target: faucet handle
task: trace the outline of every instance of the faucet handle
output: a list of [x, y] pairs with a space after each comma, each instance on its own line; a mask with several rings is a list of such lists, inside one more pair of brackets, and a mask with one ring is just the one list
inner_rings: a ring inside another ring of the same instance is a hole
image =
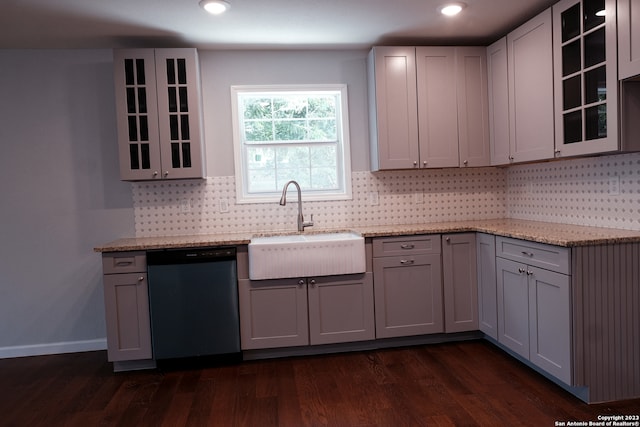
[[303, 230], [304, 228], [305, 227], [309, 227], [314, 225], [313, 218], [313, 214], [310, 215], [311, 219], [311, 220], [307, 222], [303, 222]]

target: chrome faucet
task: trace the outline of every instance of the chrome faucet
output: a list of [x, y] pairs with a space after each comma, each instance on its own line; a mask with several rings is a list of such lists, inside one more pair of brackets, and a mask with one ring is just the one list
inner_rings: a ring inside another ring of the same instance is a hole
[[303, 232], [305, 227], [313, 226], [313, 215], [311, 215], [311, 222], [304, 222], [304, 218], [302, 213], [302, 209], [301, 190], [299, 184], [295, 180], [291, 180], [285, 184], [279, 204], [282, 206], [286, 206], [286, 195], [289, 184], [294, 184], [297, 190], [298, 211], [297, 222], [298, 231]]

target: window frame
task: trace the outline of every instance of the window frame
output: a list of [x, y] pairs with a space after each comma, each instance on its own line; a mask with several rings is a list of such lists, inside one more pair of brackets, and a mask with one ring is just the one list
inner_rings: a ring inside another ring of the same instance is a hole
[[[230, 86], [231, 98], [235, 174], [236, 182], [236, 203], [240, 204], [257, 203], [270, 203], [279, 201], [282, 189], [278, 189], [274, 192], [253, 194], [248, 193], [247, 154], [241, 132], [241, 121], [239, 107], [239, 95], [245, 93], [268, 94], [282, 94], [288, 92], [340, 92], [339, 111], [336, 115], [337, 123], [337, 162], [336, 171], [340, 189], [326, 191], [302, 189], [302, 198], [306, 201], [352, 200], [350, 143], [349, 136], [348, 99], [347, 84], [289, 84], [287, 85], [234, 85]], [[304, 143], [299, 145], [308, 145]]]

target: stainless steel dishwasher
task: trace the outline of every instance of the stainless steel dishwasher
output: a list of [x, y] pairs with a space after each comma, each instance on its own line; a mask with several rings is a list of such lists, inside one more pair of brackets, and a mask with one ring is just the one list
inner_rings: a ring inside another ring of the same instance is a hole
[[155, 360], [187, 358], [203, 356], [240, 354], [239, 316], [236, 261], [236, 247], [231, 247], [189, 250], [169, 250], [151, 251], [147, 253], [149, 293], [153, 354]]

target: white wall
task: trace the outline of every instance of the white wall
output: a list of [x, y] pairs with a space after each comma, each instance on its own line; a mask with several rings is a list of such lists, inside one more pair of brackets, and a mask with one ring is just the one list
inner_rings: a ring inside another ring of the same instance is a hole
[[203, 98], [204, 128], [207, 151], [207, 176], [228, 176], [234, 174], [234, 167], [230, 90], [230, 85], [287, 84], [347, 84], [349, 107], [349, 116], [352, 171], [369, 170], [366, 63], [367, 51], [199, 51]]
[[0, 196], [0, 357], [19, 355], [62, 352], [105, 347], [105, 332], [100, 255], [92, 251], [93, 246], [134, 233], [132, 201], [130, 184], [119, 182], [118, 173], [111, 50], [0, 50]]

